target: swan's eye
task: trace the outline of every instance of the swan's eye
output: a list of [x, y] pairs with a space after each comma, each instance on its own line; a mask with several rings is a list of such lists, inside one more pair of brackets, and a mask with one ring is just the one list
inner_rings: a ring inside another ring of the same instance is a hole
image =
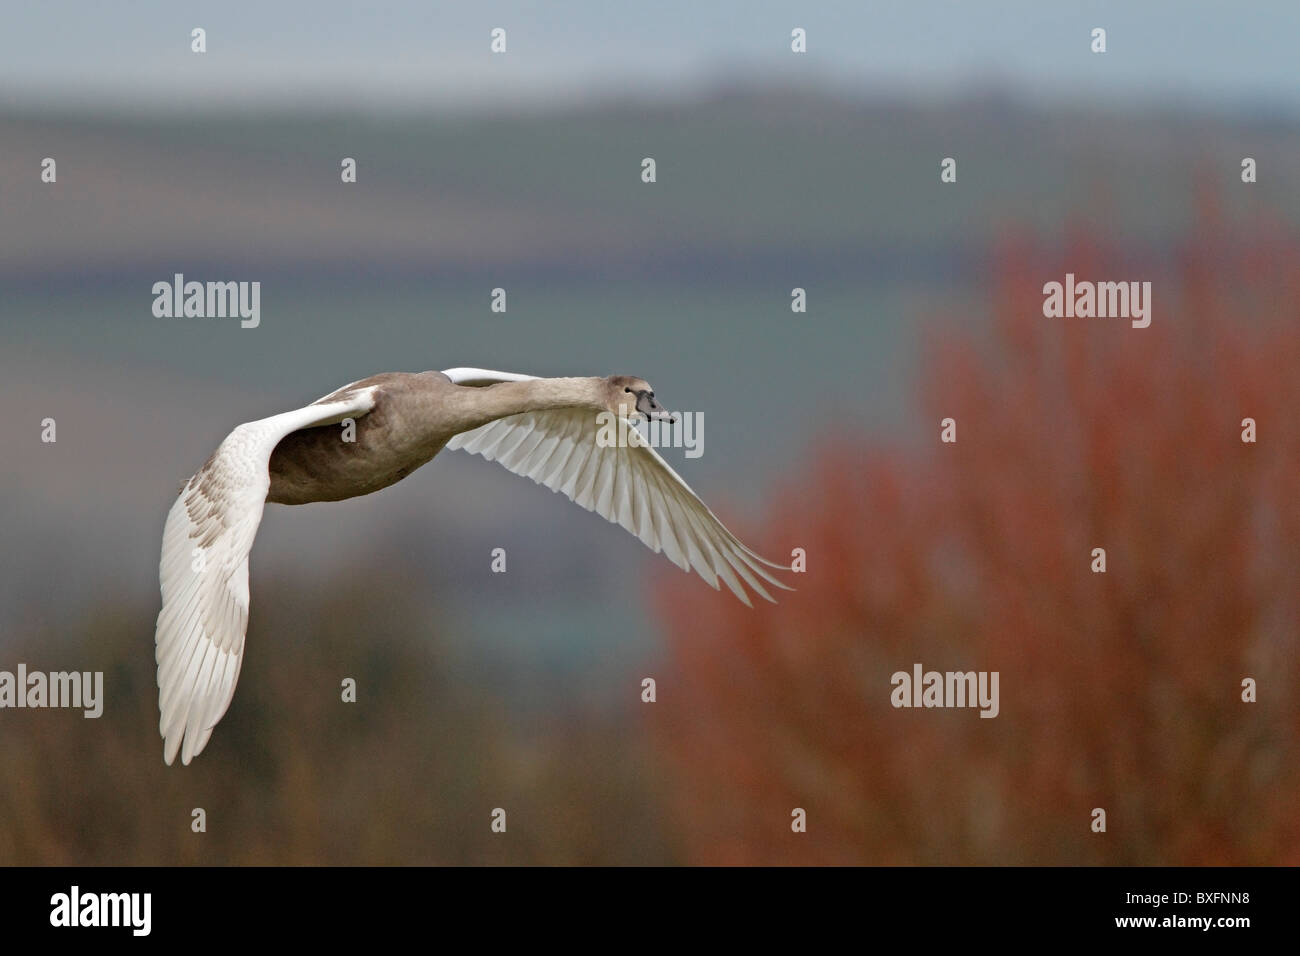
[[631, 393], [632, 389], [631, 391], [630, 387], [625, 387], [625, 392], [627, 393]]
[[648, 392], [648, 396], [650, 399], [654, 399], [654, 393], [655, 392], [652, 391]]

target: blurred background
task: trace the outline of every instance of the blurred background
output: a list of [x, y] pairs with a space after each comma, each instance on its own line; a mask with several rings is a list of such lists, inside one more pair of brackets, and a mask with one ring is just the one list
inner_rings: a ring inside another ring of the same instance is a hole
[[[326, 3], [44, 4], [4, 11], [0, 56], [0, 669], [104, 670], [104, 717], [72, 711], [0, 710], [0, 863], [641, 863], [1125, 864], [1300, 863], [1300, 383], [1300, 90], [1293, 61], [1300, 11], [1293, 3], [912, 3], [882, 10], [855, 3]], [[747, 544], [776, 559], [807, 550], [797, 592], [751, 611], [651, 554], [622, 530], [486, 460], [450, 452], [383, 493], [336, 504], [267, 509], [251, 559], [252, 608], [243, 676], [228, 714], [190, 768], [163, 766], [152, 653], [161, 527], [175, 491], [235, 424], [298, 406], [369, 373], [466, 365], [549, 374], [644, 375], [671, 408], [704, 413], [704, 456], [664, 455]], [[1070, 271], [1082, 278], [1151, 281], [1153, 323], [1044, 319], [1041, 287]], [[889, 707], [891, 673], [926, 668], [1001, 672], [1000, 716]], [[152, 284], [186, 279], [261, 281], [261, 321], [154, 318]], [[958, 444], [939, 445], [939, 419], [958, 420]], [[492, 808], [508, 809], [508, 834], [489, 832]], [[1091, 548], [1107, 548], [1108, 573], [1090, 573]], [[339, 702], [342, 678], [357, 678], [358, 703]], [[1089, 832], [1092, 808], [1107, 808], [1108, 833]], [[791, 833], [791, 808], [808, 810], [808, 833]], [[341, 158], [357, 159], [357, 183], [340, 183]], [[640, 702], [642, 677], [658, 680], [657, 703]], [[492, 28], [506, 29], [507, 53], [488, 52]], [[191, 808], [207, 810], [207, 833], [190, 833]], [[1240, 701], [1242, 678], [1258, 680], [1258, 703]], [[1258, 443], [1241, 443], [1242, 418], [1258, 421]], [[1107, 53], [1090, 52], [1092, 28], [1107, 29]], [[808, 312], [791, 313], [792, 288], [807, 289]], [[957, 183], [939, 182], [944, 157], [957, 159]], [[508, 573], [490, 573], [495, 547], [507, 549]], [[207, 53], [190, 52], [192, 28], [206, 29]], [[793, 28], [807, 30], [807, 54], [791, 53]], [[42, 419], [57, 420], [57, 443], [40, 442]], [[657, 183], [640, 182], [645, 156], [657, 159]], [[1242, 183], [1242, 158], [1258, 162], [1258, 182]], [[508, 312], [489, 310], [496, 286], [507, 289]], [[40, 181], [43, 158], [57, 160], [57, 182]]]

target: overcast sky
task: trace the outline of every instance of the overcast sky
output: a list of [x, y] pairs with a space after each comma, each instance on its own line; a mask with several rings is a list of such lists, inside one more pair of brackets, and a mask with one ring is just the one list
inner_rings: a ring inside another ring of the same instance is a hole
[[[550, 2], [345, 2], [338, 0], [292, 3], [150, 0], [121, 4], [48, 0], [6, 6], [0, 16], [0, 94], [10, 106], [58, 102], [78, 106], [124, 103], [142, 107], [293, 102], [406, 106], [507, 104], [542, 99], [581, 99], [621, 92], [684, 94], [727, 80], [787, 82], [802, 79], [855, 91], [962, 93], [976, 85], [1033, 97], [1096, 101], [1105, 106], [1162, 99], [1233, 109], [1300, 112], [1300, 1], [1115, 0], [914, 0], [781, 3], [770, 0], [554, 0]], [[489, 30], [507, 29], [507, 55], [489, 54]], [[789, 48], [792, 27], [808, 32], [808, 54], [796, 57]], [[1089, 52], [1091, 29], [1108, 30], [1108, 53]], [[208, 53], [190, 53], [190, 30], [206, 28]]]

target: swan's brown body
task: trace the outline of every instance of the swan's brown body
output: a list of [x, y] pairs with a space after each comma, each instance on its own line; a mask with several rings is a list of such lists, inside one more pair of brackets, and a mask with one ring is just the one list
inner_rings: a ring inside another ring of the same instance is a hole
[[341, 441], [338, 423], [296, 430], [277, 443], [269, 463], [270, 485], [266, 500], [273, 503], [294, 504], [342, 500], [378, 491], [395, 483], [432, 459], [454, 435], [505, 416], [545, 408], [590, 406], [593, 413], [612, 407], [611, 402], [623, 393], [624, 382], [650, 388], [641, 380], [628, 377], [536, 379], [524, 382], [502, 382], [482, 387], [456, 385], [443, 372], [383, 373], [359, 381], [322, 399], [320, 403], [374, 385], [374, 406], [367, 414], [354, 420], [355, 442]]
[[353, 422], [355, 442], [340, 441], [341, 424], [323, 425], [294, 431], [278, 443], [269, 460], [270, 485], [266, 501], [290, 505], [341, 500], [375, 492], [397, 482], [434, 457], [455, 432], [442, 423], [443, 417], [432, 412], [451, 391], [459, 388], [439, 372], [385, 373], [362, 380], [351, 387], [377, 386], [373, 409]]

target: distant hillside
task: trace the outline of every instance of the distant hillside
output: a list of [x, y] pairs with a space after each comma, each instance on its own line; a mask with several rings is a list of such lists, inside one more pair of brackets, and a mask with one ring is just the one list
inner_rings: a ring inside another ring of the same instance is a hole
[[[0, 176], [5, 222], [23, 224], [0, 232], [0, 269], [10, 277], [69, 272], [90, 274], [198, 260], [344, 269], [490, 271], [503, 265], [599, 275], [734, 267], [737, 262], [795, 262], [840, 274], [875, 265], [891, 272], [916, 256], [954, 254], [1009, 220], [1058, 231], [1067, 212], [1090, 214], [1114, 234], [1136, 243], [1164, 241], [1188, 225], [1184, 199], [1196, 175], [1237, 186], [1240, 158], [1254, 156], [1261, 172], [1246, 201], [1292, 223], [1300, 219], [1300, 128], [1168, 114], [1124, 116], [1024, 109], [988, 98], [945, 106], [792, 96], [723, 95], [697, 104], [666, 107], [634, 102], [588, 111], [470, 117], [321, 115], [93, 117], [0, 114]], [[958, 183], [941, 186], [938, 163], [950, 155], [958, 160]], [[58, 160], [58, 184], [39, 182], [40, 161], [48, 155]], [[358, 160], [358, 183], [344, 186], [339, 176], [343, 156]], [[640, 182], [641, 159], [656, 158], [657, 183]]]

